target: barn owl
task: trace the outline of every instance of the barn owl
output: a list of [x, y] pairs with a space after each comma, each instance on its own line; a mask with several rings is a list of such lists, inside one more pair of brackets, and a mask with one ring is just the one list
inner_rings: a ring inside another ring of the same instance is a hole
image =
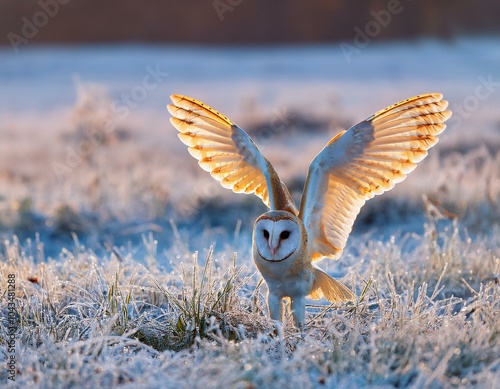
[[288, 190], [269, 161], [263, 156], [248, 134], [225, 116], [203, 103], [192, 98], [180, 95], [171, 95], [172, 104], [167, 107], [172, 117], [171, 122], [178, 131], [180, 140], [187, 145], [191, 155], [198, 160], [200, 165], [225, 187], [237, 193], [252, 193], [259, 197], [270, 210], [257, 218], [254, 225], [252, 249], [254, 262], [268, 285], [267, 305], [271, 320], [282, 321], [284, 297], [290, 299], [293, 320], [296, 326], [303, 329], [305, 319], [305, 298], [319, 299], [323, 297], [334, 303], [355, 300], [354, 295], [348, 288], [319, 268], [316, 263], [323, 258], [336, 259], [340, 257], [360, 208], [371, 198], [391, 189], [405, 178], [427, 154], [427, 150], [438, 142], [438, 135], [447, 127], [444, 123], [451, 115], [448, 104], [438, 92], [416, 96], [387, 107], [332, 138], [310, 164], [299, 208], [298, 209]]

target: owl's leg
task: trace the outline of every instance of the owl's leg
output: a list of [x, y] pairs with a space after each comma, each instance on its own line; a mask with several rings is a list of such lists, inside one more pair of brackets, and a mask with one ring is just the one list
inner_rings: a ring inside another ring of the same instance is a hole
[[268, 294], [267, 298], [269, 314], [271, 318], [272, 319], [281, 322], [282, 320], [282, 297], [272, 293], [273, 292], [269, 291]]
[[292, 314], [294, 321], [295, 325], [298, 329], [302, 331], [304, 329], [305, 315], [305, 297], [301, 296], [302, 297], [293, 297], [291, 300], [291, 304]]

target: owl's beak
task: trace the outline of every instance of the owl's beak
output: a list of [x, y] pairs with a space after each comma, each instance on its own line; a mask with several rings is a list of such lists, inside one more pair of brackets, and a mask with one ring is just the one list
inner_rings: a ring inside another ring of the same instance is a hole
[[276, 252], [280, 246], [281, 241], [280, 243], [279, 237], [277, 240], [273, 233], [272, 231], [267, 241], [270, 252], [273, 257], [275, 256]]
[[268, 244], [270, 251], [273, 257], [275, 256], [276, 252], [280, 246], [280, 242], [278, 241], [276, 245], [273, 245], [273, 243], [271, 239], [269, 239]]

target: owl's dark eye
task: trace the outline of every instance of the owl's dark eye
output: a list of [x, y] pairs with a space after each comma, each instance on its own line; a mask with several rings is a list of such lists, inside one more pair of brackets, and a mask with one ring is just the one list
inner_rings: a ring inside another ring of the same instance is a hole
[[269, 233], [268, 231], [264, 229], [263, 231], [263, 235], [265, 239], [268, 239], [269, 237]]
[[290, 235], [290, 231], [282, 231], [280, 235], [280, 239], [283, 240], [287, 240]]

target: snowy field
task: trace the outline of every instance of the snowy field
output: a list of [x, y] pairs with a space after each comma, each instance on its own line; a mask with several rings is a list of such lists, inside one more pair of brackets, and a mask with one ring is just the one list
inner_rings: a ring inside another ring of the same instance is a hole
[[[16, 386], [45, 387], [115, 386], [126, 387], [361, 387], [494, 387], [500, 380], [500, 38], [448, 41], [420, 41], [370, 45], [347, 57], [338, 45], [228, 48], [217, 47], [141, 46], [25, 47], [17, 54], [8, 48], [0, 48], [0, 289], [1, 293], [0, 350], [5, 357], [16, 355]], [[186, 94], [208, 103], [248, 131], [298, 200], [309, 162], [332, 136], [392, 103], [425, 92], [442, 92], [454, 113], [438, 144], [407, 180], [390, 192], [369, 201], [362, 210], [341, 260], [320, 265], [356, 291], [357, 304], [335, 307], [309, 305], [306, 331], [302, 336], [287, 325], [276, 334], [266, 316], [265, 291], [251, 259], [251, 231], [254, 219], [266, 210], [259, 199], [227, 192], [200, 168], [177, 137], [165, 107], [172, 93]], [[15, 352], [9, 351], [7, 282], [15, 277], [17, 314]], [[0, 370], [0, 384], [9, 383], [9, 370]]]

